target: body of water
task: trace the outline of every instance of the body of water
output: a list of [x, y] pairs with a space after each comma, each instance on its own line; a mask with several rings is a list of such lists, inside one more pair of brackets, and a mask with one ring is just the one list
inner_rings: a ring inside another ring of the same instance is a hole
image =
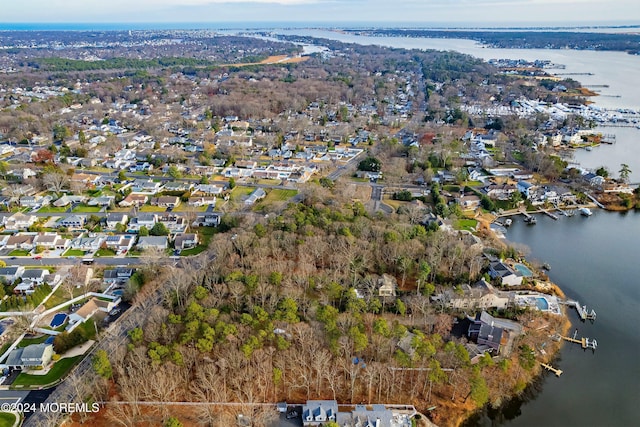
[[522, 398], [514, 400], [499, 410], [486, 412], [469, 423], [474, 426], [612, 426], [640, 426], [640, 363], [640, 334], [636, 325], [640, 304], [640, 264], [637, 259], [640, 248], [640, 217], [633, 213], [624, 214], [596, 211], [592, 217], [562, 217], [557, 221], [539, 214], [537, 226], [528, 226], [518, 218], [507, 232], [508, 241], [527, 246], [530, 250], [529, 257], [551, 265], [550, 278], [562, 288], [568, 298], [575, 299], [597, 312], [596, 322], [581, 322], [573, 309], [567, 309], [578, 337], [596, 338], [599, 346], [595, 352], [582, 350], [579, 345], [565, 343], [554, 365], [565, 372], [558, 378], [546, 372], [541, 379], [527, 390]]

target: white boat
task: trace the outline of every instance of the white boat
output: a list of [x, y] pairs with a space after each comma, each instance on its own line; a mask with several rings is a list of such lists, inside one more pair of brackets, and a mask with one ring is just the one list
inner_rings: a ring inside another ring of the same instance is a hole
[[592, 214], [591, 210], [589, 208], [583, 207], [579, 209], [581, 215], [586, 216], [591, 216]]
[[586, 151], [592, 151], [593, 147], [592, 146], [588, 146], [584, 149], [586, 149]]
[[509, 227], [511, 224], [512, 226], [512, 220], [511, 218], [507, 218], [504, 222], [504, 226]]

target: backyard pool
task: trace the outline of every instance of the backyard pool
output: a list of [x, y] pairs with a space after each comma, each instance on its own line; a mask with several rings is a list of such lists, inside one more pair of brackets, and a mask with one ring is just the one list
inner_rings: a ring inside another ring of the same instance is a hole
[[64, 313], [57, 313], [53, 318], [50, 323], [51, 328], [56, 328], [64, 324], [67, 319], [67, 315]]
[[546, 298], [541, 297], [537, 297], [535, 301], [537, 307], [542, 311], [547, 311], [549, 308], [549, 304]]
[[524, 277], [529, 277], [533, 276], [533, 274], [531, 270], [526, 266], [525, 265], [520, 263], [516, 263], [515, 265], [514, 263], [514, 268], [520, 272]]

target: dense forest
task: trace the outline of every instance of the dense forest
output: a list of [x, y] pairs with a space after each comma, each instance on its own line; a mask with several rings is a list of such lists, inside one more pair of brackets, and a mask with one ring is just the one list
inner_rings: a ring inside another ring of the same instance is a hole
[[[488, 402], [499, 404], [506, 397], [522, 390], [534, 370], [531, 348], [535, 345], [536, 331], [521, 338], [511, 359], [496, 361], [489, 356], [472, 365], [462, 337], [452, 330], [454, 318], [428, 299], [435, 290], [475, 280], [483, 272], [479, 246], [470, 247], [462, 235], [425, 227], [416, 222], [417, 214], [397, 215], [387, 218], [368, 215], [360, 203], [346, 203], [339, 194], [345, 191], [338, 186], [333, 194], [307, 193], [303, 202], [255, 221], [228, 216], [211, 243], [211, 257], [183, 262], [183, 269], [162, 273], [163, 304], [150, 309], [143, 326], [129, 331], [129, 348], [113, 360], [112, 399], [127, 401], [257, 402], [296, 401], [318, 398], [337, 399], [341, 402], [379, 402], [413, 404], [422, 409], [435, 405], [440, 409], [432, 414], [439, 425], [455, 425], [465, 413]], [[163, 406], [150, 413], [147, 406], [131, 405], [107, 405], [105, 416], [128, 426], [145, 417], [173, 415], [171, 407]], [[215, 405], [203, 405], [191, 414], [219, 426], [230, 415]], [[383, 277], [398, 283], [397, 296], [380, 296], [378, 290]], [[258, 410], [252, 414], [257, 425], [264, 425], [271, 412]], [[541, 315], [530, 312], [519, 312], [519, 320], [532, 322]]]

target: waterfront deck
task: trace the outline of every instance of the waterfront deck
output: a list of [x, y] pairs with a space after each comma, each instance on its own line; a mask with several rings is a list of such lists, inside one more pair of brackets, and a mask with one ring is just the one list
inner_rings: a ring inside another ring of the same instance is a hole
[[541, 362], [541, 366], [546, 369], [552, 372], [558, 377], [563, 373], [563, 371], [552, 366], [548, 364], [544, 363]]
[[561, 336], [562, 339], [568, 342], [580, 344], [583, 349], [591, 349], [595, 351], [597, 347], [597, 341], [594, 339], [590, 340], [589, 338], [584, 337], [580, 339], [573, 338], [569, 337]]
[[589, 312], [586, 305], [580, 305], [579, 301], [569, 300], [561, 302], [565, 305], [575, 308], [579, 316], [582, 321], [589, 320], [595, 321], [597, 315], [594, 309]]

